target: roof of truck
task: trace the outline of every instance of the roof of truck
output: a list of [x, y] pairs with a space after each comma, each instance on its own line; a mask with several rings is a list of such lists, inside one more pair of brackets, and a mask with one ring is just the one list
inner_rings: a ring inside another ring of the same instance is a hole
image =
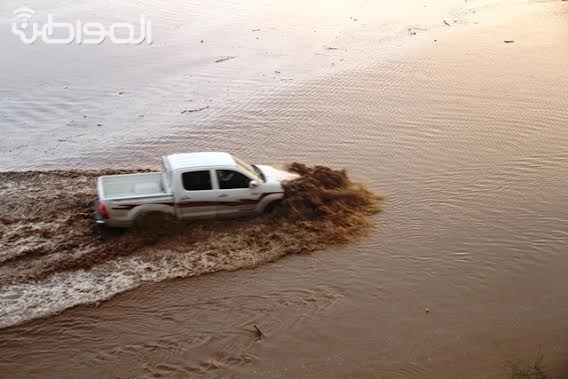
[[168, 155], [164, 159], [168, 161], [169, 168], [172, 170], [176, 170], [186, 168], [197, 167], [228, 166], [235, 167], [236, 163], [231, 154], [224, 152], [197, 152], [195, 153], [185, 153]]

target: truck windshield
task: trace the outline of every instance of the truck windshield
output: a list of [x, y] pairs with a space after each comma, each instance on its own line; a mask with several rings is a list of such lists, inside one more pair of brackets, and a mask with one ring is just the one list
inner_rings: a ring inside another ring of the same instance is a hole
[[263, 174], [253, 165], [251, 165], [234, 156], [233, 157], [238, 166], [243, 170], [259, 181], [263, 181], [264, 182]]

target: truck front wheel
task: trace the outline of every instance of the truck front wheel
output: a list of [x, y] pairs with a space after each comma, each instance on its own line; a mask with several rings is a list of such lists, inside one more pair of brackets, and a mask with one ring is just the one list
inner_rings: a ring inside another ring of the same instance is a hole
[[273, 213], [278, 206], [279, 206], [281, 202], [280, 200], [276, 200], [267, 204], [264, 209], [263, 213]]

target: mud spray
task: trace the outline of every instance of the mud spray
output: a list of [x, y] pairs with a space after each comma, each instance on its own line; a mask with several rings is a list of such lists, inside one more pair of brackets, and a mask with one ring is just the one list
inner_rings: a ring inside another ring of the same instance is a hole
[[119, 170], [22, 172], [0, 172], [0, 327], [11, 326], [33, 318], [49, 315], [78, 304], [105, 300], [117, 293], [139, 286], [143, 282], [198, 275], [218, 271], [254, 267], [289, 254], [309, 253], [330, 245], [346, 243], [365, 234], [372, 225], [371, 215], [380, 211], [381, 197], [361, 184], [350, 180], [345, 171], [320, 166], [312, 167], [294, 163], [288, 169], [299, 174], [300, 178], [284, 184], [285, 196], [281, 204], [268, 214], [248, 219], [193, 222], [170, 221], [118, 232], [104, 232], [93, 223], [93, 202], [96, 198], [96, 176], [125, 173]]

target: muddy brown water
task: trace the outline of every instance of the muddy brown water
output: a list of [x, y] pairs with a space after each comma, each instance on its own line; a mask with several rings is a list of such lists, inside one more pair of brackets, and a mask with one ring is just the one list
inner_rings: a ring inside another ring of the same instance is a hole
[[[351, 181], [344, 170], [335, 170], [321, 166], [310, 167], [294, 162], [285, 169], [299, 175], [298, 179], [283, 183], [284, 197], [271, 211], [257, 217], [186, 222], [164, 215], [149, 214], [145, 219], [139, 219], [135, 227], [123, 230], [99, 228], [93, 223], [94, 201], [97, 195], [92, 186], [99, 175], [118, 175], [125, 172], [116, 170], [80, 171], [52, 171], [0, 173], [0, 190], [5, 199], [0, 210], [3, 216], [0, 222], [0, 243], [4, 250], [0, 254], [1, 283], [6, 291], [11, 290], [24, 301], [27, 286], [46, 287], [45, 282], [55, 275], [78, 271], [87, 271], [103, 265], [110, 266], [106, 274], [110, 276], [121, 257], [129, 257], [148, 264], [159, 261], [169, 254], [169, 263], [175, 266], [185, 260], [191, 262], [185, 273], [181, 269], [175, 276], [186, 277], [223, 270], [246, 268], [273, 261], [285, 255], [309, 253], [333, 245], [344, 244], [365, 235], [373, 225], [370, 216], [380, 211], [382, 197], [361, 184]], [[2, 310], [3, 327], [27, 321], [32, 310], [7, 306]], [[30, 193], [29, 187], [40, 188], [41, 193]], [[207, 262], [200, 266], [198, 257]], [[35, 316], [49, 316], [50, 311]], [[151, 271], [151, 267], [145, 265], [144, 270]]]
[[[258, 162], [285, 163], [293, 160], [347, 168], [348, 174], [385, 195], [384, 211], [374, 216], [375, 224], [369, 234], [356, 242], [306, 255], [293, 255], [256, 268], [146, 284], [100, 304], [71, 308], [58, 315], [0, 331], [0, 377], [183, 377], [205, 375], [216, 377], [270, 377], [505, 378], [507, 359], [533, 359], [540, 348], [552, 378], [568, 378], [568, 296], [566, 289], [568, 230], [568, 75], [568, 12], [564, 2], [554, 1], [525, 4], [495, 11], [464, 26], [452, 25], [452, 32], [433, 30], [417, 35], [411, 52], [300, 84], [266, 99], [240, 103], [237, 113], [198, 116], [197, 130], [180, 123], [163, 138], [146, 137], [105, 154], [93, 147], [80, 156], [67, 153], [65, 165], [133, 166], [152, 163], [156, 156], [173, 151], [227, 149]], [[91, 296], [88, 288], [98, 288], [92, 299], [128, 288], [131, 275], [105, 276], [105, 268], [96, 268], [54, 280], [31, 298], [39, 314], [46, 301], [82, 282], [67, 300]], [[258, 342], [252, 325], [257, 325], [266, 336]], [[141, 267], [132, 262], [122, 262], [135, 272]], [[3, 304], [19, 304], [17, 294]], [[46, 160], [46, 167], [54, 167], [58, 160]]]

